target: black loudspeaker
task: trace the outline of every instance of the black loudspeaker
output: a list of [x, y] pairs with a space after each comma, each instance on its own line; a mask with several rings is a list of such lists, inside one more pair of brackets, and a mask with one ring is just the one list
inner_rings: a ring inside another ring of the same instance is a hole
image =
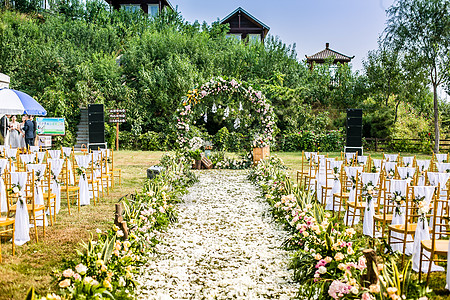
[[89, 138], [89, 142], [94, 144], [99, 143], [105, 143], [105, 134], [104, 129], [105, 131], [104, 120], [104, 111], [103, 104], [88, 104], [88, 120]]
[[349, 147], [362, 147], [362, 109], [347, 109], [347, 127], [346, 125], [347, 133], [346, 146]]

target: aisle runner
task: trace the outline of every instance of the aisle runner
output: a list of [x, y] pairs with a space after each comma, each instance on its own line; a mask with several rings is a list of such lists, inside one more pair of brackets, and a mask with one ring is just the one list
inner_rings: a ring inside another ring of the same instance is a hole
[[246, 171], [223, 171], [213, 170], [200, 172], [200, 181], [191, 188], [189, 194], [184, 197], [184, 203], [179, 205], [178, 221], [161, 236], [165, 244], [158, 247], [160, 254], [150, 260], [142, 269], [140, 298], [145, 299], [289, 299], [294, 297], [299, 286], [290, 282], [291, 273], [286, 270], [289, 259], [287, 252], [279, 248], [286, 237], [283, 231], [277, 229], [270, 218], [269, 205], [259, 198], [260, 194], [250, 182], [245, 179]]

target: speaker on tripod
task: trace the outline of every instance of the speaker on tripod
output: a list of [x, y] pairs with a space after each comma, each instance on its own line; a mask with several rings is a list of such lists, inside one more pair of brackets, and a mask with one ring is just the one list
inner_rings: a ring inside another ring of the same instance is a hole
[[346, 128], [347, 132], [346, 137], [346, 143], [345, 152], [358, 152], [358, 156], [363, 154], [362, 138], [362, 109], [347, 109], [347, 121]]

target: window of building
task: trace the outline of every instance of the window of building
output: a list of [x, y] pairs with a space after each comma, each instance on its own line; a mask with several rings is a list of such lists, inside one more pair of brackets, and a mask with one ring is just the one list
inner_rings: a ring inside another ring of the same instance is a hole
[[259, 34], [248, 34], [247, 37], [248, 35], [248, 40], [251, 42], [260, 42], [261, 40], [261, 35]]
[[123, 4], [122, 3], [121, 8], [127, 11], [134, 12], [138, 12], [141, 8], [140, 4]]
[[159, 4], [148, 4], [148, 13], [149, 17], [156, 17], [159, 13]]
[[233, 38], [239, 41], [241, 41], [242, 37], [241, 38], [241, 34], [227, 34], [226, 37], [229, 38]]

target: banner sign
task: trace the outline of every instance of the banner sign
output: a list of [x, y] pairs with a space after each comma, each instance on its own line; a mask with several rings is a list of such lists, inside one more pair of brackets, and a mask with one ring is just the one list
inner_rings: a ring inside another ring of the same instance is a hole
[[40, 135], [65, 135], [65, 119], [63, 118], [52, 118], [38, 117], [36, 118], [35, 118], [37, 126], [37, 134]]

